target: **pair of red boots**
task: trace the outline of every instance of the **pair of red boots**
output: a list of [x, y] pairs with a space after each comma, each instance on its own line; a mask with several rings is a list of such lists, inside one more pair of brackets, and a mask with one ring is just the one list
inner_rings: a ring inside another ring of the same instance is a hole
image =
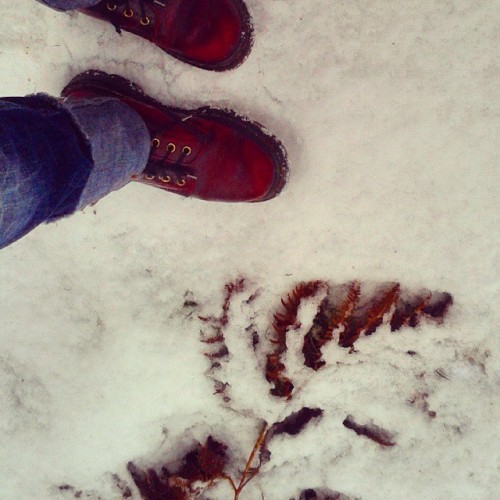
[[[117, 97], [138, 112], [143, 119], [151, 135], [151, 152], [146, 169], [135, 180], [186, 196], [191, 196], [206, 200], [237, 202], [252, 202], [268, 200], [278, 195], [285, 184], [288, 170], [285, 150], [278, 140], [264, 131], [260, 125], [238, 116], [233, 112], [206, 107], [193, 110], [184, 110], [164, 105], [146, 95], [138, 86], [119, 76], [91, 70], [77, 76], [63, 89], [63, 96], [72, 98], [106, 96]], [[147, 39], [177, 59], [207, 70], [221, 71], [237, 67], [249, 53], [252, 41], [252, 26], [248, 11], [242, 0], [104, 0], [93, 7], [81, 10], [85, 13], [113, 24], [118, 31], [125, 30]]]

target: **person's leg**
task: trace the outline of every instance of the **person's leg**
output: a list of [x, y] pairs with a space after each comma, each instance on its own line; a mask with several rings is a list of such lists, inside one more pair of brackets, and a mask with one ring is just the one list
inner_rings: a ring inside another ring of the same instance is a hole
[[101, 0], [36, 0], [39, 2], [56, 10], [63, 11], [74, 10], [83, 8], [90, 7], [97, 5]]
[[208, 201], [241, 202], [262, 202], [276, 197], [284, 188], [288, 172], [286, 153], [281, 143], [258, 124], [238, 116], [232, 111], [204, 107], [192, 110], [186, 110], [162, 104], [144, 93], [140, 87], [125, 78], [95, 70], [90, 70], [74, 77], [63, 90], [64, 102], [43, 94], [20, 98], [0, 98], [0, 248], [12, 243], [43, 222], [48, 222], [70, 214], [134, 180], [180, 195], [199, 198]]
[[22, 237], [38, 225], [70, 214], [129, 182], [131, 177], [141, 173], [147, 162], [150, 146], [150, 137], [142, 119], [128, 106], [115, 99], [105, 98], [82, 100], [60, 104], [58, 100], [42, 94], [22, 98], [0, 98], [0, 249]]
[[151, 147], [151, 137], [145, 123], [138, 113], [126, 104], [115, 98], [105, 97], [98, 97], [87, 99], [68, 99], [64, 100], [64, 106], [71, 114], [81, 131], [90, 143], [94, 167], [80, 197], [76, 210], [80, 210], [86, 206], [99, 200], [109, 193], [118, 189], [129, 183], [132, 178], [141, 174], [146, 167]]

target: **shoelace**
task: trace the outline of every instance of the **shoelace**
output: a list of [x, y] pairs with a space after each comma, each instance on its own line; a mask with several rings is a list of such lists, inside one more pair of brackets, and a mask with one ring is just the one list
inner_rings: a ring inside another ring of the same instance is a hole
[[[189, 146], [183, 146], [180, 155], [175, 163], [168, 163], [169, 157], [176, 151], [177, 147], [173, 142], [167, 143], [166, 152], [162, 159], [149, 161], [146, 168], [143, 173], [143, 177], [147, 180], [153, 180], [157, 177], [162, 183], [169, 184], [175, 182], [176, 186], [183, 187], [186, 183], [186, 176], [195, 180], [197, 178], [193, 174], [192, 170], [182, 165], [185, 158], [190, 155], [192, 151]], [[152, 141], [152, 152], [160, 147], [161, 143], [159, 137], [154, 137]]]

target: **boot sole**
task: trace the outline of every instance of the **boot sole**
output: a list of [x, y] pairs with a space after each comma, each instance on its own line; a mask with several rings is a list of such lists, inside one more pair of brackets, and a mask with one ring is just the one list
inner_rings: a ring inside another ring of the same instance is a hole
[[257, 143], [272, 159], [275, 167], [274, 172], [273, 184], [267, 194], [258, 200], [252, 201], [252, 203], [266, 201], [279, 195], [286, 184], [289, 175], [286, 150], [279, 140], [265, 129], [262, 125], [236, 113], [230, 110], [215, 108], [208, 106], [190, 110], [165, 105], [145, 93], [140, 86], [118, 75], [108, 74], [98, 70], [89, 70], [74, 77], [62, 90], [61, 95], [66, 97], [73, 92], [81, 91], [96, 90], [100, 96], [105, 95], [119, 98], [124, 97], [161, 110], [167, 113], [173, 112], [182, 115], [189, 115], [208, 118], [228, 126], [239, 131]]

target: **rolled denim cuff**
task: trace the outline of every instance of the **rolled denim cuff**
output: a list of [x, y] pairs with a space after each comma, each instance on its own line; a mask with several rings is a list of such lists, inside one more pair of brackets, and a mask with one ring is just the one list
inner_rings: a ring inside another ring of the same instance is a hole
[[43, 4], [56, 10], [63, 11], [74, 10], [94, 6], [98, 4], [102, 0], [36, 0]]
[[139, 175], [143, 172], [146, 166], [150, 151], [150, 135], [144, 122], [138, 113], [118, 99], [105, 97], [85, 99], [66, 99], [63, 103], [63, 107], [68, 110], [90, 145], [94, 166], [78, 203], [77, 210], [97, 201], [109, 193], [122, 187], [130, 181], [132, 176]]

